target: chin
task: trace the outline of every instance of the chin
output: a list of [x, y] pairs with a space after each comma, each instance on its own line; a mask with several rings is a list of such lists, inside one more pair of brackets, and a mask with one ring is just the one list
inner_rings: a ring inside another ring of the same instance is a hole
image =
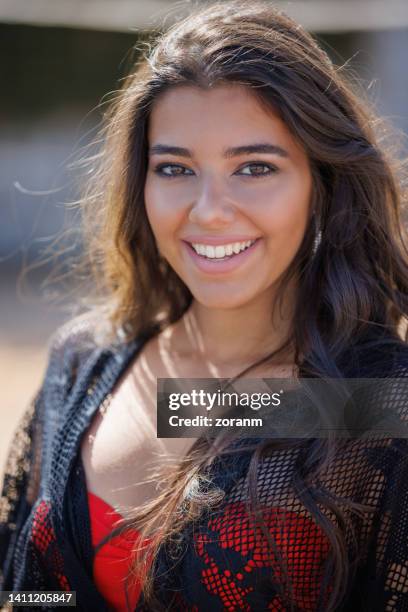
[[246, 305], [249, 301], [253, 301], [249, 298], [245, 299], [245, 297], [241, 295], [237, 296], [233, 296], [230, 294], [225, 293], [224, 295], [220, 292], [212, 294], [206, 294], [200, 291], [193, 293], [195, 299], [198, 303], [207, 308], [219, 309], [223, 310], [240, 308]]

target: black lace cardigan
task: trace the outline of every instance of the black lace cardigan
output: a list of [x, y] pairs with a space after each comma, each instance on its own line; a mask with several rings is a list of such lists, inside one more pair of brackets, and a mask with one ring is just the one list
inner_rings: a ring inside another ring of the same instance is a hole
[[[118, 342], [106, 348], [97, 343], [85, 319], [81, 318], [60, 329], [51, 345], [48, 366], [43, 385], [21, 420], [10, 448], [0, 500], [0, 590], [76, 590], [78, 609], [103, 612], [109, 608], [92, 580], [93, 555], [85, 479], [79, 451], [81, 438], [97, 409], [147, 339], [142, 337], [130, 343]], [[263, 538], [254, 530], [246, 510], [248, 469], [251, 453], [243, 445], [241, 452], [232, 458], [219, 458], [211, 465], [212, 484], [225, 492], [221, 505], [211, 512], [206, 512], [181, 535], [177, 554], [163, 547], [155, 567], [157, 591], [166, 610], [213, 611], [258, 610], [286, 610], [279, 596], [279, 569]], [[358, 536], [358, 561], [349, 581], [341, 610], [380, 611], [408, 611], [408, 438], [389, 438], [385, 440], [351, 440], [348, 448], [320, 484], [336, 495], [369, 505], [374, 511], [368, 516], [349, 515]], [[324, 533], [311, 517], [306, 497], [297, 489], [294, 475], [303, 463], [305, 449], [275, 451], [261, 460], [258, 475], [258, 492], [268, 529], [287, 564], [294, 591], [295, 610], [325, 610], [320, 585], [330, 546]], [[408, 346], [386, 338], [379, 354], [366, 343], [364, 351], [352, 350], [344, 365], [347, 377], [408, 377]], [[408, 415], [408, 397], [396, 397], [401, 414]], [[150, 610], [141, 597], [136, 610]], [[280, 529], [280, 518], [286, 518], [285, 530]], [[392, 365], [384, 369], [385, 360]], [[351, 543], [351, 533], [345, 538]]]

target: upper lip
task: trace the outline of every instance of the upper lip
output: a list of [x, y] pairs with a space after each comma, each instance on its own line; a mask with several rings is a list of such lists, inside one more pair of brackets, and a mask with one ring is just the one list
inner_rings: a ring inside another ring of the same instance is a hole
[[214, 246], [232, 244], [238, 242], [243, 242], [256, 240], [259, 236], [254, 237], [239, 235], [222, 237], [218, 236], [188, 236], [183, 238], [183, 240], [191, 244], [195, 244], [214, 245]]

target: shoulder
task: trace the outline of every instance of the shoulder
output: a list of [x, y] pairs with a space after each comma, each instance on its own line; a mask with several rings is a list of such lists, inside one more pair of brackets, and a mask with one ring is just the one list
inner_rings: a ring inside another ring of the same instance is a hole
[[91, 359], [99, 354], [112, 348], [112, 342], [109, 342], [107, 333], [102, 333], [103, 329], [107, 330], [108, 324], [104, 325], [97, 313], [93, 312], [87, 312], [71, 319], [59, 327], [53, 334], [48, 343], [47, 367], [43, 383], [43, 393], [47, 393], [51, 389], [59, 388], [65, 394], [71, 389], [80, 373]]
[[408, 377], [408, 343], [402, 342], [397, 344], [394, 347], [394, 358], [393, 367], [391, 371], [392, 375], [397, 378], [404, 377]]
[[43, 388], [45, 393], [52, 391], [57, 387], [60, 399], [66, 397], [73, 389], [75, 385], [78, 390], [94, 388], [105, 371], [105, 385], [108, 377], [111, 381], [118, 376], [139, 348], [143, 346], [150, 336], [150, 331], [142, 332], [132, 339], [127, 336], [123, 329], [119, 328], [115, 329], [106, 316], [98, 311], [91, 311], [75, 317], [58, 328], [51, 337], [48, 348], [48, 363]]
[[52, 335], [48, 343], [48, 367], [54, 370], [59, 369], [66, 369], [74, 361], [85, 357], [97, 347], [95, 336], [95, 325], [94, 316], [90, 313], [86, 313], [78, 316], [66, 322], [58, 328]]
[[87, 312], [76, 316], [58, 327], [51, 337], [49, 343], [49, 350], [57, 353], [63, 351], [88, 351], [94, 349], [96, 346], [104, 344], [100, 332], [100, 320], [96, 312]]
[[399, 337], [389, 333], [369, 332], [341, 356], [340, 367], [345, 377], [355, 378], [403, 378], [408, 377], [408, 343]]
[[407, 343], [399, 338], [391, 337], [380, 345], [380, 359], [378, 360], [379, 364], [377, 375], [378, 377], [389, 378], [408, 378], [408, 343]]

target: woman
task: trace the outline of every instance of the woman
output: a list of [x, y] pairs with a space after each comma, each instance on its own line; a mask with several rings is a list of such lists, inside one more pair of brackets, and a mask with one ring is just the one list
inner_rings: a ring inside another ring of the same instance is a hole
[[[327, 439], [264, 439], [224, 440], [155, 438], [156, 378], [218, 377], [399, 378], [407, 377], [407, 255], [400, 215], [403, 199], [400, 174], [374, 132], [374, 117], [307, 32], [268, 2], [221, 2], [199, 9], [161, 35], [124, 86], [106, 119], [105, 146], [84, 200], [84, 216], [90, 230], [86, 241], [100, 291], [100, 305], [62, 328], [53, 339], [45, 381], [17, 433], [6, 474], [1, 505], [3, 590], [75, 590], [80, 610], [408, 610], [408, 523], [403, 503], [408, 497], [407, 442], [403, 438], [353, 439], [342, 445]], [[406, 416], [406, 396], [394, 399]], [[158, 470], [159, 486], [150, 475]]]

